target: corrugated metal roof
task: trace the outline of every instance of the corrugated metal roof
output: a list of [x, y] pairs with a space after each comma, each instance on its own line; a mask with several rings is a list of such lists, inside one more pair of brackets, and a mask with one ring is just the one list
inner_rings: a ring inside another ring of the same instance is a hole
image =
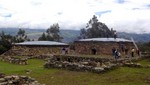
[[29, 42], [16, 43], [13, 45], [67, 45], [69, 44], [57, 42], [51, 41], [27, 41]]
[[81, 39], [78, 41], [96, 41], [109, 42], [131, 42], [133, 41], [121, 38], [115, 38], [117, 39], [111, 38], [91, 38], [87, 39]]

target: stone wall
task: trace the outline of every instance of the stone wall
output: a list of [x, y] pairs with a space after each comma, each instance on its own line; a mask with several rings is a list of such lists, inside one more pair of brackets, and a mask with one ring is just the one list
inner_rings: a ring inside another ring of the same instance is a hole
[[37, 81], [33, 78], [26, 76], [20, 76], [14, 75], [6, 76], [5, 74], [1, 73], [0, 74], [0, 85], [46, 85], [44, 84], [37, 83], [39, 82]]
[[83, 57], [77, 56], [61, 55], [54, 55], [50, 57], [49, 56], [49, 60], [48, 58], [47, 61], [44, 66], [46, 68], [55, 68], [68, 70], [75, 71], [85, 71], [97, 73], [100, 73], [109, 71], [123, 66], [124, 67], [141, 68], [150, 68], [150, 65], [146, 66], [141, 65], [140, 63], [135, 63], [138, 61], [142, 59], [142, 58], [137, 57], [131, 58], [120, 58], [118, 59], [97, 57]]
[[27, 59], [28, 58], [18, 58], [11, 56], [0, 56], [0, 60], [6, 62], [12, 63], [13, 64], [26, 65], [28, 64]]
[[95, 41], [84, 42], [80, 41], [77, 41], [73, 44], [75, 44], [75, 52], [79, 54], [88, 54], [86, 55], [92, 54], [92, 49], [95, 48], [96, 48], [97, 53], [95, 54], [99, 55], [104, 54], [108, 55], [106, 54], [111, 55], [112, 53], [112, 48], [114, 47], [119, 50], [119, 53], [120, 51], [123, 55], [123, 52], [121, 50], [121, 44], [123, 43], [124, 47], [126, 47], [130, 52], [131, 48], [135, 48], [133, 43], [131, 42], [96, 42], [97, 41], [93, 42]]
[[15, 55], [24, 56], [34, 56], [39, 55], [54, 54], [60, 54], [61, 52], [61, 48], [62, 50], [63, 46], [13, 46], [10, 50], [3, 54], [4, 55], [8, 55], [17, 56]]
[[97, 73], [105, 72], [116, 68], [118, 67], [117, 64], [111, 62], [115, 62], [114, 61], [113, 59], [103, 58], [98, 58], [94, 57], [96, 58], [86, 57], [73, 56], [63, 55], [54, 55], [54, 56], [49, 58], [45, 64], [44, 67], [47, 68], [53, 68], [64, 69], [74, 71], [87, 71]]

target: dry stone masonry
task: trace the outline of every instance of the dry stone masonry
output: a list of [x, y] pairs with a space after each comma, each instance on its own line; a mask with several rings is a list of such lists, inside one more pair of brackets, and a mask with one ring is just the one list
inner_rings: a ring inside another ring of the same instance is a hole
[[47, 59], [47, 61], [44, 66], [46, 68], [53, 68], [64, 69], [74, 71], [85, 71], [97, 73], [107, 72], [108, 71], [122, 66], [126, 67], [143, 68], [150, 68], [149, 64], [148, 66], [143, 66], [139, 63], [135, 63], [141, 58], [131, 58], [133, 59], [125, 58], [117, 59], [117, 60], [112, 58], [92, 57], [82, 57], [78, 56], [64, 55], [54, 55], [52, 56], [51, 57]]
[[4, 55], [19, 56], [17, 55], [22, 56], [35, 56], [39, 55], [52, 54], [59, 54], [61, 53], [61, 49], [64, 48], [70, 47], [69, 46], [69, 45], [65, 43], [56, 42], [52, 41], [26, 41], [28, 42], [14, 43], [11, 49], [3, 54]]
[[39, 55], [52, 54], [60, 54], [61, 52], [62, 47], [56, 47], [42, 46], [15, 46], [11, 48], [12, 49], [3, 54], [4, 55], [8, 55], [17, 56], [15, 55], [22, 56], [35, 56]]
[[0, 58], [1, 61], [8, 62], [13, 64], [26, 65], [28, 64], [28, 59], [33, 59], [34, 58], [39, 59], [43, 59], [44, 60], [52, 56], [53, 55], [44, 55], [30, 56], [11, 56], [1, 55]]
[[23, 65], [27, 65], [27, 63], [28, 65], [27, 58], [19, 58], [11, 56], [0, 56], [0, 60], [3, 61], [15, 64]]
[[132, 48], [136, 48], [135, 47], [132, 41], [124, 39], [119, 38], [115, 39], [111, 38], [92, 38], [90, 39], [82, 39], [78, 41], [76, 41], [74, 42], [75, 48], [75, 52], [79, 54], [86, 54], [90, 55], [88, 54], [93, 54], [92, 51], [92, 49], [96, 49], [96, 55], [100, 55], [104, 54], [107, 55], [105, 54], [110, 55], [112, 55], [112, 48], [118, 49], [121, 54], [125, 53], [122, 51], [122, 45], [124, 49], [126, 47], [128, 50], [129, 52]]
[[20, 76], [14, 75], [6, 76], [5, 74], [1, 73], [0, 74], [0, 85], [45, 85], [43, 84], [38, 83], [38, 81], [37, 81], [33, 78], [26, 76]]
[[43, 66], [46, 68], [54, 68], [65, 69], [73, 71], [87, 71], [97, 73], [105, 72], [116, 68], [118, 67], [117, 64], [111, 63], [112, 60], [107, 58], [99, 58], [83, 57], [73, 56], [57, 55], [52, 56], [54, 57], [49, 58], [45, 65]]

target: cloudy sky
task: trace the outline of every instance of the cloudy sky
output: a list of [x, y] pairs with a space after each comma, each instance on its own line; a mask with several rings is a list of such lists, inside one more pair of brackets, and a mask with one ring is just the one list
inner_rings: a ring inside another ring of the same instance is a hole
[[14, 27], [25, 28], [41, 28], [46, 29], [51, 25], [54, 23], [59, 23], [61, 29], [80, 29], [84, 27], [85, 27], [86, 23], [91, 19], [94, 14], [98, 17], [99, 21], [105, 23], [109, 28], [113, 28], [117, 30], [118, 31], [127, 32], [146, 33], [150, 33], [150, 0], [0, 0], [0, 28]]

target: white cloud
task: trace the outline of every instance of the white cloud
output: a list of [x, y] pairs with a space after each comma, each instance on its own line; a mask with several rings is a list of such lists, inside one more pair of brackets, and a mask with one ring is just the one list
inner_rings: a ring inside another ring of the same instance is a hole
[[[100, 15], [99, 20], [107, 25], [111, 28], [113, 28], [119, 31], [132, 32], [142, 32], [140, 31], [145, 32], [145, 31], [150, 33], [150, 29], [148, 29], [150, 21], [150, 8], [148, 7], [150, 4], [150, 0], [120, 0], [121, 3], [117, 3], [120, 1], [116, 0], [12, 0], [0, 0], [0, 27], [20, 27], [41, 28], [47, 28], [54, 23], [58, 22], [61, 28], [70, 29], [80, 29], [81, 27], [85, 27], [85, 25], [92, 17], [96, 12], [107, 11], [109, 10], [111, 12], [107, 12]], [[12, 16], [7, 16], [10, 15]]]

